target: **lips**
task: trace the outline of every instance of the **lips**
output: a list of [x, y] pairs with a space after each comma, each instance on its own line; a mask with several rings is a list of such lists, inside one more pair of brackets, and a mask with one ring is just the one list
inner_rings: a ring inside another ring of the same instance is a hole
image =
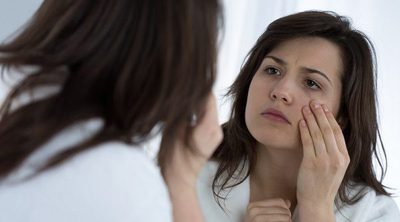
[[291, 123], [285, 115], [280, 111], [276, 109], [270, 108], [267, 109], [260, 114], [265, 117], [276, 121], [285, 122], [289, 124], [291, 124]]

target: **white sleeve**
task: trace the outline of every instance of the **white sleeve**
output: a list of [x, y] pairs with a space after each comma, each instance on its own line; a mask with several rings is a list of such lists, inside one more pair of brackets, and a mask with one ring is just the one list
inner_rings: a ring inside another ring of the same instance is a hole
[[102, 222], [121, 222], [144, 221], [161, 222], [172, 221], [172, 212], [166, 187], [158, 169], [152, 161], [146, 157], [142, 150], [117, 143], [109, 143], [81, 154], [57, 168], [47, 171], [35, 178], [26, 182], [6, 188], [2, 187], [0, 191], [0, 221], [6, 221], [23, 222], [27, 221], [36, 222], [87, 222], [91, 221]]
[[[365, 188], [364, 195], [359, 201], [352, 205], [346, 205], [338, 211], [335, 212], [337, 222], [347, 222], [351, 221], [360, 222], [400, 222], [400, 215], [399, 210], [396, 204], [392, 198], [384, 195], [377, 195], [375, 191], [370, 188]], [[358, 189], [359, 190], [364, 186], [360, 186], [353, 190], [355, 194]]]
[[399, 222], [400, 220], [400, 214], [398, 206], [396, 204], [393, 199], [387, 196], [381, 195], [379, 196], [375, 196], [374, 200], [370, 200], [374, 202], [373, 203], [368, 211], [364, 212], [369, 214], [366, 220], [368, 222]]

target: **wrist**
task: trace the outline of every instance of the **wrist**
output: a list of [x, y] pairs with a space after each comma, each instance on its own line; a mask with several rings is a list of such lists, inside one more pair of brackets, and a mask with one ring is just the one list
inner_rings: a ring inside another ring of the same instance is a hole
[[179, 167], [170, 167], [165, 170], [163, 175], [164, 177], [165, 182], [168, 187], [179, 187], [179, 189], [185, 189], [194, 188], [196, 184], [197, 179], [197, 175], [194, 173], [185, 171], [185, 170]]
[[188, 183], [180, 180], [178, 181], [174, 180], [170, 180], [167, 184], [169, 194], [173, 208], [174, 222], [184, 222], [189, 221], [196, 222], [200, 222], [204, 221], [200, 205], [199, 204], [197, 192], [195, 184]]
[[195, 193], [196, 191], [196, 181], [190, 178], [179, 177], [173, 176], [165, 176], [165, 182], [169, 191], [170, 195], [173, 195], [181, 193]]
[[298, 208], [299, 217], [300, 221], [313, 221], [320, 222], [318, 221], [329, 222], [333, 222], [335, 221], [334, 212], [334, 203], [328, 202], [312, 202], [314, 203], [308, 202], [298, 202], [297, 208]]

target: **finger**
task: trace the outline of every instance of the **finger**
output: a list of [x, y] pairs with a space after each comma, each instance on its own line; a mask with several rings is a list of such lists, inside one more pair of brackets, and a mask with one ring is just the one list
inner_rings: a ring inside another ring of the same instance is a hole
[[215, 95], [212, 93], [210, 93], [206, 99], [204, 113], [203, 117], [200, 120], [200, 122], [198, 122], [198, 126], [195, 128], [201, 128], [201, 126], [207, 125], [210, 123], [214, 124], [217, 123], [218, 123], [218, 115], [216, 101]]
[[206, 158], [210, 157], [217, 147], [221, 142], [223, 138], [223, 134], [221, 126], [219, 125], [218, 118], [217, 108], [215, 96], [211, 93], [208, 97], [206, 103], [205, 112], [199, 123], [195, 127], [193, 131], [193, 137], [194, 143], [200, 154]]
[[289, 222], [291, 219], [291, 217], [287, 215], [276, 214], [274, 215], [258, 215], [251, 219], [250, 221], [255, 222], [260, 222], [258, 221], [267, 222]]
[[291, 212], [288, 208], [276, 207], [254, 207], [247, 210], [249, 216], [253, 217], [256, 215], [268, 215], [279, 214], [291, 216]]
[[328, 154], [335, 154], [339, 152], [335, 137], [330, 123], [327, 118], [325, 113], [321, 105], [317, 102], [313, 101], [311, 104], [312, 110], [317, 121], [317, 123], [321, 132], [322, 132], [322, 136], [325, 144], [326, 150]]
[[311, 158], [315, 158], [315, 152], [314, 147], [311, 136], [306, 123], [305, 120], [301, 120], [299, 123], [300, 135], [303, 148], [303, 158], [309, 159]]
[[328, 121], [329, 121], [330, 124], [335, 138], [338, 149], [341, 153], [347, 156], [348, 156], [348, 153], [346, 144], [342, 130], [340, 126], [336, 120], [332, 112], [331, 113], [326, 105], [323, 105], [323, 108]]
[[248, 208], [257, 207], [277, 207], [288, 208], [287, 204], [286, 204], [284, 199], [278, 198], [271, 198], [273, 199], [268, 199], [260, 201], [255, 202], [251, 202], [248, 206]]
[[325, 145], [322, 134], [317, 123], [313, 113], [312, 112], [309, 106], [307, 106], [303, 108], [303, 114], [307, 124], [312, 140], [314, 147], [316, 157], [317, 156], [326, 155], [326, 150]]

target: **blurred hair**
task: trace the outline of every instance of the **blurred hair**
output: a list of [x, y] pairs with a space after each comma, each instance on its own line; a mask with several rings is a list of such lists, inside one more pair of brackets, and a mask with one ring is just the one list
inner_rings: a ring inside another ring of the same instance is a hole
[[[159, 157], [159, 164], [163, 167], [168, 159], [178, 127], [190, 129], [188, 120], [192, 113], [202, 113], [205, 100], [210, 92], [215, 79], [216, 50], [219, 25], [222, 20], [218, 0], [168, 0], [162, 1], [110, 0], [45, 0], [29, 22], [19, 32], [12, 40], [0, 45], [0, 63], [4, 69], [16, 69], [27, 66], [35, 68], [22, 74], [24, 78], [11, 90], [2, 107], [0, 115], [0, 177], [4, 177], [14, 170], [31, 154], [38, 149], [53, 136], [68, 126], [94, 117], [104, 119], [104, 125], [94, 136], [53, 156], [39, 171], [58, 165], [71, 157], [100, 143], [115, 140], [130, 144], [138, 144], [148, 139], [153, 128], [160, 125], [163, 133], [163, 139]], [[32, 101], [15, 109], [10, 109], [14, 101], [20, 96], [47, 86], [55, 86], [59, 88], [57, 92], [44, 98]], [[192, 131], [185, 130], [186, 138]]]

